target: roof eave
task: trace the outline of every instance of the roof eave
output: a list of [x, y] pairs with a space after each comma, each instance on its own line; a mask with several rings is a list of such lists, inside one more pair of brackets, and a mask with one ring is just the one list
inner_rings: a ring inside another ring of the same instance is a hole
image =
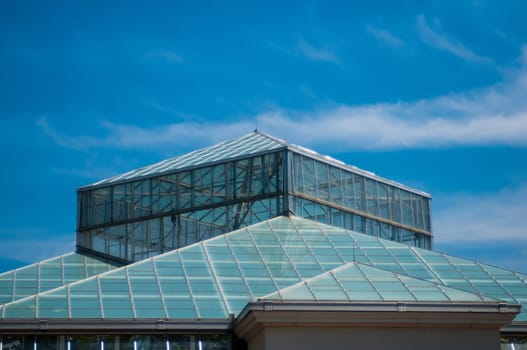
[[0, 320], [0, 334], [33, 334], [36, 332], [44, 332], [51, 333], [55, 332], [72, 333], [99, 333], [103, 331], [107, 334], [117, 333], [121, 334], [129, 332], [151, 332], [166, 331], [205, 332], [226, 332], [232, 329], [234, 316], [224, 319], [12, 319]]

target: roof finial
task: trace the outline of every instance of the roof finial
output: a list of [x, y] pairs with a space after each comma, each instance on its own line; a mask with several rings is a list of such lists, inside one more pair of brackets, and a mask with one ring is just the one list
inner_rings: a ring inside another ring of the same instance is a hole
[[258, 121], [259, 120], [255, 119], [255, 128], [254, 132], [258, 132]]

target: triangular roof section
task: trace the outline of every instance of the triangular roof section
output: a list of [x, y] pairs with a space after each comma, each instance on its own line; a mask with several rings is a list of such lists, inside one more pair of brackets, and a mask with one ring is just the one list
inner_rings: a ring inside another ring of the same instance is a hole
[[[498, 299], [510, 304], [522, 304], [522, 310], [515, 321], [527, 321], [527, 276], [491, 266], [401, 244], [293, 216], [275, 218], [117, 269], [4, 305], [0, 310], [0, 318], [5, 322], [15, 318], [49, 319], [227, 319], [240, 313], [247, 303], [275, 293], [289, 293], [286, 288], [306, 282], [312, 289], [321, 291], [333, 282], [340, 282], [341, 290], [332, 297], [337, 299], [344, 295], [343, 302], [363, 291], [349, 281], [360, 272], [363, 276], [358, 279], [368, 283], [386, 300], [396, 298], [399, 291], [402, 299], [413, 297], [418, 301], [429, 301], [435, 292], [439, 301], [453, 302]], [[314, 288], [321, 281], [320, 287]]]
[[0, 305], [40, 293], [80, 280], [112, 270], [123, 265], [112, 261], [90, 256], [80, 253], [71, 252], [60, 256], [48, 259], [0, 274]]
[[233, 159], [269, 151], [277, 150], [286, 147], [287, 144], [283, 141], [256, 131], [254, 131], [237, 138], [228, 140], [182, 155], [169, 159], [115, 176], [102, 180], [85, 187], [104, 185], [122, 181], [164, 173], [196, 166], [204, 164]]
[[356, 262], [352, 262], [327, 272], [309, 279], [304, 280], [294, 285], [265, 296], [260, 300], [299, 301], [346, 301], [351, 302], [355, 301], [394, 302], [499, 302], [499, 300], [459, 290], [435, 283], [379, 269]]
[[319, 160], [348, 170], [407, 190], [428, 197], [432, 197], [428, 193], [412, 188], [392, 180], [383, 178], [373, 173], [345, 163], [341, 161], [302, 146], [289, 143], [286, 141], [263, 133], [255, 130], [240, 137], [224, 141], [198, 150], [137, 169], [132, 170], [125, 173], [101, 180], [81, 188], [82, 189], [107, 185], [125, 181], [177, 171], [210, 163], [225, 161], [266, 152], [275, 151], [282, 149], [288, 149], [293, 151]]

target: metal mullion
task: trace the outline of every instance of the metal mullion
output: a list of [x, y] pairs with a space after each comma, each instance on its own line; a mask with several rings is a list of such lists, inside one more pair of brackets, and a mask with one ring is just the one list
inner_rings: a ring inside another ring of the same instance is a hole
[[103, 301], [101, 284], [99, 275], [96, 278], [97, 283], [97, 287], [99, 303], [101, 314], [101, 318], [103, 319], [105, 318], [104, 313], [104, 306]]
[[[349, 173], [351, 182], [350, 187], [351, 185], [351, 189], [353, 204], [352, 204], [354, 209], [357, 210], [358, 207], [357, 202], [357, 193], [355, 187], [355, 182], [354, 180], [356, 175], [352, 173]], [[343, 206], [347, 206], [344, 204], [345, 202], [343, 201]], [[341, 172], [346, 170], [342, 170], [341, 168]], [[352, 224], [353, 226], [354, 228], [354, 224]]]
[[68, 284], [66, 287], [66, 293], [68, 309], [68, 318], [70, 319], [72, 318], [71, 309], [71, 294], [70, 287], [71, 289], [71, 284]]
[[331, 178], [330, 167], [331, 167], [329, 164], [321, 163], [322, 164], [325, 166], [325, 170], [327, 178], [327, 188], [328, 198], [331, 202]]
[[39, 302], [40, 294], [36, 294], [35, 297], [35, 319], [38, 319], [39, 317]]
[[129, 271], [128, 267], [125, 267], [125, 274], [127, 282], [129, 294], [130, 296], [131, 305], [134, 318], [134, 319], [137, 318], [137, 314], [135, 308], [135, 304], [134, 297], [132, 289], [130, 280]]
[[[377, 192], [379, 198], [379, 188], [381, 188], [385, 195], [383, 199], [387, 210], [387, 219], [391, 219], [392, 218], [391, 209], [391, 203], [390, 196], [391, 198], [392, 189], [390, 186], [386, 186], [386, 185], [379, 182], [377, 184], [378, 191]], [[382, 217], [382, 211], [380, 199], [379, 201], [379, 216]]]
[[195, 204], [195, 173], [197, 170], [198, 169], [194, 169], [190, 171], [190, 208], [194, 208]]
[[15, 300], [16, 291], [16, 287], [17, 283], [16, 284], [17, 278], [18, 277], [16, 277], [18, 269], [16, 269], [13, 271], [12, 288], [11, 299], [10, 303], [11, 302]]
[[[159, 191], [159, 177], [155, 177], [150, 179], [150, 188], [149, 192], [150, 198], [150, 211], [152, 214], [155, 210], [157, 213], [157, 209], [156, 211], [155, 206], [156, 204], [159, 208], [159, 198], [160, 200]], [[154, 183], [154, 179], [156, 183], [155, 185]], [[156, 193], [153, 192], [156, 191]]]
[[[312, 164], [313, 166], [313, 170], [312, 174], [314, 182], [313, 184], [314, 188], [314, 196], [317, 200], [318, 199], [320, 198], [319, 193], [319, 186], [317, 170], [317, 162], [315, 159], [311, 159]], [[315, 208], [315, 212], [316, 214], [316, 210]]]
[[[399, 195], [398, 204], [400, 219], [399, 221], [404, 224], [407, 225], [405, 222], [404, 211], [404, 198], [403, 200], [404, 192], [406, 192], [406, 191], [399, 189]], [[410, 226], [409, 224], [408, 226]]]
[[83, 261], [85, 277], [83, 278], [87, 278], [89, 276], [88, 269], [87, 257], [85, 256], [83, 256]]
[[366, 213], [370, 214], [368, 211], [368, 197], [366, 181], [368, 179], [364, 177], [359, 177], [360, 181], [359, 187], [360, 185], [361, 189], [361, 196], [360, 200], [361, 204], [361, 210]]
[[408, 196], [408, 201], [411, 214], [411, 225], [414, 227], [416, 227], [415, 220], [414, 211], [414, 207], [412, 198], [412, 194], [410, 192]]
[[189, 279], [186, 269], [185, 265], [185, 261], [181, 255], [179, 251], [177, 251], [177, 254], [179, 259], [181, 263], [181, 266], [185, 280], [185, 281], [187, 285], [192, 302], [197, 316], [197, 318], [201, 318], [194, 295]]
[[[279, 178], [278, 179], [282, 178], [282, 182], [281, 187], [278, 188], [282, 191], [282, 212], [287, 215], [293, 212], [292, 208], [291, 197], [291, 193], [293, 193], [293, 189], [289, 187], [294, 183], [292, 171], [294, 171], [294, 166], [291, 165], [293, 157], [291, 157], [291, 153], [286, 150], [284, 151], [276, 153], [277, 157], [277, 170], [280, 166], [280, 159], [282, 166], [282, 171], [278, 173]], [[278, 211], [280, 212], [280, 196], [277, 196]]]
[[154, 272], [154, 274], [158, 288], [159, 288], [161, 303], [162, 303], [164, 314], [165, 312], [165, 316], [168, 320], [169, 316], [168, 311], [166, 306], [165, 297], [163, 291], [161, 287], [161, 282], [160, 284], [159, 276], [156, 263], [156, 259], [151, 259], [152, 263]]
[[[254, 158], [256, 157], [252, 157], [247, 159], [247, 167], [243, 176], [243, 180], [241, 188], [242, 192], [245, 192], [247, 196], [242, 198], [246, 201], [251, 198], [251, 185], [252, 181]], [[245, 202], [239, 202], [236, 206], [233, 221], [233, 229], [236, 229], [240, 227], [241, 222], [240, 218]], [[237, 180], [237, 175], [236, 178]]]
[[299, 155], [299, 170], [301, 173], [302, 189], [301, 193], [307, 194], [306, 193], [305, 174], [304, 169], [304, 158], [306, 158], [302, 155]]

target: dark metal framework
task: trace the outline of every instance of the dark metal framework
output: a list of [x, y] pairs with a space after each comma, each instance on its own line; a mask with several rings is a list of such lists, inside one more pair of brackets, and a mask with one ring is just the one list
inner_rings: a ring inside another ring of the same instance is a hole
[[283, 170], [284, 152], [271, 152], [235, 160], [192, 168], [107, 186], [79, 191], [80, 203], [80, 217], [77, 242], [78, 248], [113, 257], [127, 262], [136, 261], [209, 238], [280, 215], [284, 209]]
[[127, 263], [150, 257], [280, 215], [288, 213], [427, 249], [431, 249], [430, 197], [383, 180], [321, 158], [285, 147], [284, 148], [171, 171], [119, 182], [79, 189], [79, 217], [77, 241], [77, 249], [109, 257]]

